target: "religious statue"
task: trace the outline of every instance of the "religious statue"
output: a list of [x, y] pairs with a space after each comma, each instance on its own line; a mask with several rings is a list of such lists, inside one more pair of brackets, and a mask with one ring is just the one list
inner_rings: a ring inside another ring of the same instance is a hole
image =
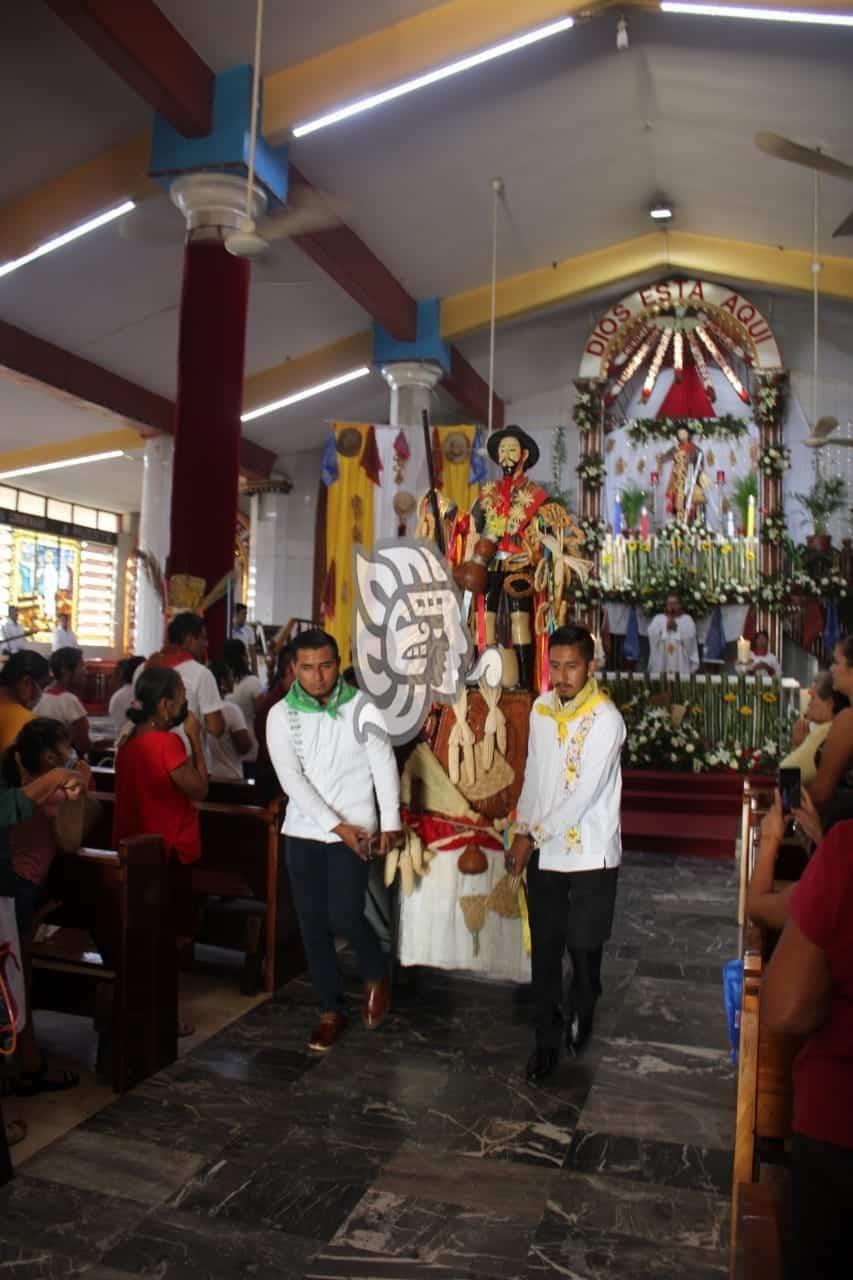
[[486, 443], [489, 456], [498, 464], [503, 474], [501, 480], [485, 483], [471, 512], [471, 523], [478, 536], [472, 557], [459, 566], [455, 579], [464, 590], [486, 596], [486, 643], [493, 644], [498, 638], [498, 612], [503, 601], [508, 605], [511, 643], [518, 663], [517, 687], [531, 688], [534, 668], [534, 649], [530, 607], [534, 591], [534, 560], [537, 538], [531, 546], [532, 522], [549, 498], [546, 491], [529, 479], [525, 473], [538, 462], [539, 449], [535, 441], [518, 426], [510, 426], [491, 435]]
[[700, 519], [705, 514], [705, 492], [710, 486], [710, 481], [705, 471], [704, 451], [694, 440], [688, 428], [682, 427], [677, 430], [677, 443], [665, 453], [658, 456], [658, 470], [666, 462], [673, 463], [666, 489], [666, 509], [668, 514], [682, 520], [693, 521]]

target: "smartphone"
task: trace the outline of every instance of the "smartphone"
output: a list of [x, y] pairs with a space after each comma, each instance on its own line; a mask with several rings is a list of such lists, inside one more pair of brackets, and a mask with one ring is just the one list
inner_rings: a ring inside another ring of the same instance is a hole
[[795, 809], [801, 807], [801, 772], [799, 768], [780, 768], [778, 782], [783, 814], [789, 814]]

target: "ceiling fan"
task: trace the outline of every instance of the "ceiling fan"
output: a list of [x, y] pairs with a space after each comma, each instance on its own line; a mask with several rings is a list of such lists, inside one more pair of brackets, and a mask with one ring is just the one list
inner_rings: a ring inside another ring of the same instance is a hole
[[839, 426], [838, 419], [833, 416], [820, 417], [814, 426], [809, 436], [804, 442], [808, 447], [818, 449], [830, 444], [836, 447], [844, 447], [849, 448], [853, 447], [853, 438], [842, 438], [830, 439]]
[[[256, 218], [249, 213], [243, 218], [239, 227], [225, 232], [223, 236], [224, 247], [234, 256], [246, 259], [261, 268], [261, 276], [274, 283], [301, 284], [306, 282], [291, 279], [286, 264], [276, 262], [275, 242], [341, 225], [342, 217], [336, 202], [328, 195], [308, 183], [291, 179], [286, 204], [281, 211]], [[257, 0], [251, 110], [251, 124], [247, 173], [246, 209], [252, 210], [259, 205], [259, 191], [255, 184], [255, 167], [260, 101], [261, 60], [264, 0]], [[186, 230], [176, 216], [153, 221], [146, 215], [144, 203], [134, 213], [120, 221], [119, 234], [124, 239], [171, 246], [179, 244]], [[262, 203], [266, 207], [266, 196], [261, 196]]]
[[[770, 156], [803, 166], [831, 177], [853, 182], [853, 165], [837, 160], [818, 149], [804, 146], [782, 136], [771, 132], [758, 132], [754, 138], [755, 144], [762, 151]], [[833, 232], [833, 238], [853, 235], [853, 210]]]

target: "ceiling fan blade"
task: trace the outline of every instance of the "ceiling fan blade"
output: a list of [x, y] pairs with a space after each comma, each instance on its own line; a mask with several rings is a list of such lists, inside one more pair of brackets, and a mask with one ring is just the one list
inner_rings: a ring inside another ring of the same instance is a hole
[[853, 235], [853, 211], [852, 211], [837, 228], [833, 233], [833, 238]]
[[754, 138], [755, 145], [762, 151], [770, 156], [803, 166], [848, 181], [853, 181], [853, 166], [837, 160], [816, 149], [805, 147], [773, 132], [758, 132]]

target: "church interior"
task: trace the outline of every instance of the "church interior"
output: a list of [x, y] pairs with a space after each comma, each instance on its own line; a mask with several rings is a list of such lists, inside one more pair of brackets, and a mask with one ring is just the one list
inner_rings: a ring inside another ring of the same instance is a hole
[[[764, 1279], [853, 1275], [851, 1231], [839, 1207], [853, 1194], [853, 827], [853, 132], [853, 6], [844, 0], [635, 0], [32, 0], [4, 7], [0, 87], [11, 147], [0, 190], [0, 1270], [18, 1277], [329, 1280]], [[357, 926], [324, 929], [341, 990], [326, 1001], [298, 849], [358, 861]], [[547, 883], [571, 886], [557, 954], [560, 1043], [543, 1028]], [[362, 930], [381, 948], [386, 979], [371, 981]]]

